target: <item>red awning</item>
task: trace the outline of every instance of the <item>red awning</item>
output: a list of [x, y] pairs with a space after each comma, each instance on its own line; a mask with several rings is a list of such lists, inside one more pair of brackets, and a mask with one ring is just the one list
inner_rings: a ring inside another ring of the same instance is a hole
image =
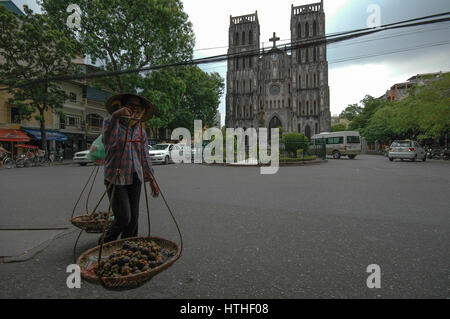
[[0, 141], [13, 142], [28, 142], [31, 140], [29, 136], [25, 133], [21, 131], [17, 130], [7, 129], [0, 129]]
[[17, 148], [21, 148], [36, 149], [40, 149], [36, 146], [24, 144], [18, 144], [14, 146]]

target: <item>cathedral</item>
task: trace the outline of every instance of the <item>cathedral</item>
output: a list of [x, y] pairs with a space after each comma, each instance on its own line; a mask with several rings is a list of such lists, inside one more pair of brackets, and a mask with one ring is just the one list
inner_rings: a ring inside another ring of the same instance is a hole
[[[325, 43], [314, 43], [314, 39], [325, 37], [325, 17], [323, 2], [296, 7], [292, 5], [291, 12], [291, 43], [293, 47], [277, 47], [276, 42], [280, 40], [275, 32], [270, 40], [273, 44], [271, 48], [260, 49], [260, 27], [257, 13], [236, 17], [230, 16], [226, 104], [226, 128], [273, 128], [282, 127], [284, 132], [300, 132], [309, 138], [315, 134], [331, 131], [330, 100], [329, 96], [327, 52]], [[302, 43], [311, 43], [307, 48]]]

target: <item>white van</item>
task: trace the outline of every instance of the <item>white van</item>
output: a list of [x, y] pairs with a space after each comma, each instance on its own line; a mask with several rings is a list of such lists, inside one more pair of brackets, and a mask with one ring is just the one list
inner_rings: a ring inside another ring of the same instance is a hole
[[326, 133], [322, 133], [314, 135], [311, 139], [311, 144], [316, 145], [326, 145], [326, 155], [332, 155], [334, 159], [338, 159], [342, 156], [347, 156], [351, 159], [353, 159], [362, 152], [361, 137], [359, 131], [341, 131], [343, 132]]

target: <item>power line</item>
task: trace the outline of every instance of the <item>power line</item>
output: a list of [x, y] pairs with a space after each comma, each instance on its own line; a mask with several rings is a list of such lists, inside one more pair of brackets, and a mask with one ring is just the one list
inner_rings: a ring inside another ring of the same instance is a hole
[[[333, 60], [329, 60], [327, 64], [336, 64], [340, 63], [368, 58], [380, 56], [406, 52], [427, 48], [446, 45], [450, 44], [450, 41], [444, 41], [446, 42], [431, 43], [417, 46], [402, 48], [391, 50], [384, 51], [376, 53], [364, 55], [356, 56], [345, 58], [341, 58]], [[214, 67], [203, 69], [204, 71], [223, 67], [227, 65], [227, 63], [223, 63]]]
[[[314, 45], [329, 44], [344, 41], [392, 29], [397, 29], [445, 22], [450, 21], [450, 17], [428, 20], [431, 17], [439, 17], [449, 15], [450, 11], [445, 13], [397, 22], [375, 28], [367, 28], [337, 33], [330, 36], [324, 36], [312, 39], [301, 40], [284, 46], [286, 51], [290, 51], [301, 48], [309, 47]], [[42, 82], [67, 81], [74, 80], [89, 79], [113, 76], [163, 69], [170, 67], [195, 65], [225, 61], [231, 58], [257, 56], [267, 53], [263, 50], [258, 49], [245, 52], [241, 52], [229, 54], [224, 54], [215, 56], [168, 64], [118, 71], [101, 72], [89, 74], [72, 75], [56, 77], [45, 79], [38, 79], [32, 80], [25, 84], [15, 87], [22, 87], [31, 85]]]
[[[387, 27], [391, 26], [410, 22], [423, 20], [428, 19], [435, 18], [448, 15], [450, 12], [444, 12], [446, 13], [442, 13], [430, 15], [412, 19], [405, 20], [388, 24], [387, 24], [382, 27]], [[334, 32], [326, 34], [325, 33], [325, 37], [331, 37], [341, 35], [343, 35], [356, 32], [367, 31], [372, 29], [374, 28], [362, 28], [360, 29], [353, 30]], [[221, 46], [219, 47], [204, 48], [196, 49], [195, 48], [194, 52], [199, 51], [213, 50], [220, 49], [228, 48], [228, 46]], [[280, 42], [287, 41], [291, 41], [291, 39], [281, 39]], [[262, 44], [266, 44], [270, 43], [270, 41], [266, 42], [267, 41], [263, 41]]]
[[412, 51], [420, 49], [429, 48], [433, 47], [446, 45], [450, 44], [450, 41], [445, 41], [447, 42], [442, 42], [434, 43], [423, 45], [411, 47], [398, 49], [387, 51], [376, 53], [358, 56], [353, 57], [349, 58], [345, 58], [333, 60], [330, 61], [329, 64], [334, 64], [351, 61], [367, 58], [398, 53]]
[[[353, 42], [347, 43], [331, 43], [328, 50], [333, 49], [338, 49], [344, 46], [346, 47], [348, 46], [360, 44], [375, 41], [389, 39], [406, 36], [411, 35], [415, 35], [421, 33], [429, 32], [448, 29], [450, 27], [448, 26], [445, 27], [431, 28], [424, 28], [412, 31], [408, 30], [386, 36], [370, 38], [370, 39]], [[221, 65], [208, 68], [204, 68], [201, 70], [208, 71], [206, 70], [216, 69], [227, 65], [227, 62], [219, 64]], [[328, 63], [333, 64], [333, 60], [329, 60]], [[348, 60], [352, 60], [351, 56]], [[398, 50], [403, 50], [402, 48]], [[338, 63], [340, 62], [335, 62]]]

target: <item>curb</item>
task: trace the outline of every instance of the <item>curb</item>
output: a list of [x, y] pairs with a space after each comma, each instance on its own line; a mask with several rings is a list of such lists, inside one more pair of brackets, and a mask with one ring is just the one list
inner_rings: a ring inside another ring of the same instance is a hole
[[[328, 160], [313, 160], [315, 161], [311, 161], [287, 162], [281, 162], [279, 163], [279, 167], [299, 166], [303, 166], [318, 165], [328, 163]], [[206, 163], [201, 163], [198, 165], [213, 166], [234, 167], [244, 167], [248, 168], [253, 167], [268, 167], [271, 165], [269, 164], [263, 164], [251, 165], [239, 164], [217, 163], [210, 164]]]
[[[42, 167], [46, 167], [61, 166], [65, 166], [73, 164], [77, 164], [72, 161], [69, 161], [65, 162], [55, 162], [51, 164], [43, 165], [32, 166], [28, 168]], [[0, 166], [0, 170], [8, 170], [8, 169], [2, 166]], [[12, 169], [16, 169], [17, 167], [13, 167], [15, 168], [10, 168]], [[20, 168], [22, 168], [23, 167], [18, 167]]]

